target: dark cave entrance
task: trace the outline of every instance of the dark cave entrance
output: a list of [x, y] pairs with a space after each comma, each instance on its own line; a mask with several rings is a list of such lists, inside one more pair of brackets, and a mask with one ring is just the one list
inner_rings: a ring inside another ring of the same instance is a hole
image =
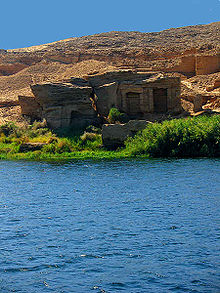
[[158, 88], [153, 90], [154, 108], [154, 112], [157, 113], [166, 113], [167, 111], [167, 89], [162, 88]]

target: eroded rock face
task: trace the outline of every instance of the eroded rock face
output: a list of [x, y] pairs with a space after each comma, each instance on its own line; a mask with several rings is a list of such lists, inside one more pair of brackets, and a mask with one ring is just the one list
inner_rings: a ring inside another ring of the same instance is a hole
[[123, 146], [125, 141], [128, 137], [133, 137], [137, 132], [142, 130], [146, 128], [149, 122], [144, 120], [132, 120], [125, 124], [107, 124], [103, 125], [102, 132], [102, 137], [103, 145], [108, 148], [114, 149], [118, 147]]
[[18, 96], [19, 103], [21, 107], [21, 114], [24, 115], [31, 117], [33, 118], [31, 119], [40, 119], [42, 116], [42, 109], [40, 105], [34, 97], [30, 96]]
[[[142, 67], [154, 70], [177, 71], [186, 74], [201, 74], [201, 70], [207, 72], [215, 72], [216, 68], [216, 57], [219, 53], [219, 35], [220, 21], [213, 24], [192, 26], [166, 30], [159, 32], [148, 33], [134, 32], [112, 32], [99, 34], [77, 38], [72, 38], [48, 44], [26, 48], [0, 51], [0, 63], [8, 65], [16, 63], [20, 63], [26, 66], [32, 65], [43, 60], [50, 62], [59, 61], [57, 62], [73, 64], [85, 60], [96, 60], [103, 61], [125, 68], [133, 68]], [[12, 74], [11, 69], [4, 68], [5, 75]], [[197, 61], [195, 60], [197, 55], [202, 58]], [[204, 55], [208, 56], [206, 60], [201, 57]]]
[[220, 54], [218, 54], [214, 56], [197, 56], [196, 59], [196, 75], [201, 75], [213, 73], [218, 72], [220, 69]]
[[209, 92], [214, 90], [220, 88], [220, 79], [216, 79], [218, 80], [215, 80], [213, 85], [210, 85], [206, 87], [206, 90]]
[[129, 70], [124, 71], [120, 70], [120, 71], [109, 72], [101, 75], [96, 75], [88, 78], [88, 81], [93, 88], [97, 97], [96, 102], [98, 114], [105, 116], [107, 116], [112, 107], [116, 107], [122, 112], [126, 113], [132, 119], [144, 117], [148, 113], [167, 113], [174, 114], [181, 112], [180, 93], [180, 77], [172, 77], [165, 74], [152, 72], [148, 73], [140, 73]]
[[[212, 102], [213, 102], [218, 98], [219, 98], [220, 94], [218, 91], [218, 87], [216, 87], [218, 84], [218, 78], [217, 80], [215, 76], [213, 78], [212, 85], [206, 86], [206, 88], [202, 88], [196, 79], [182, 81], [181, 84], [181, 99], [183, 103], [188, 102], [190, 103], [190, 109], [186, 110], [184, 106], [182, 107], [189, 113], [194, 114], [194, 113], [202, 111], [204, 109], [208, 109], [209, 106], [211, 110], [212, 108]], [[205, 78], [205, 76], [202, 77]], [[217, 91], [212, 91], [215, 90]]]
[[174, 114], [181, 112], [180, 95], [180, 79], [177, 77], [172, 77], [159, 73], [139, 73], [129, 70], [125, 71], [114, 71], [99, 75], [90, 76], [86, 79], [78, 78], [72, 78], [66, 83], [54, 83], [38, 84], [31, 86], [35, 99], [19, 97], [23, 115], [24, 114], [38, 117], [40, 111], [41, 119], [45, 118], [48, 124], [52, 128], [60, 128], [72, 126], [77, 127], [83, 127], [94, 122], [98, 116], [106, 117], [112, 107], [116, 107], [122, 112], [126, 113], [129, 119], [139, 119], [150, 113]]
[[[153, 71], [171, 72], [180, 73], [187, 77], [196, 76], [203, 81], [203, 76], [197, 74], [205, 74], [214, 73], [220, 70], [220, 21], [212, 24], [186, 27], [175, 29], [171, 29], [156, 33], [124, 32], [112, 32], [99, 34], [77, 38], [72, 38], [54, 43], [31, 47], [12, 50], [4, 50], [0, 49], [0, 98], [2, 101], [9, 100], [17, 100], [18, 95], [31, 95], [29, 88], [30, 84], [46, 82], [62, 82], [72, 76], [82, 77], [86, 74], [92, 74], [117, 69], [134, 69], [140, 72]], [[126, 101], [126, 98], [120, 98], [122, 90], [121, 85], [116, 85], [118, 79], [111, 79], [107, 80], [105, 76], [100, 82], [93, 87], [97, 94], [98, 99], [96, 105], [98, 112], [102, 115], [106, 116], [110, 107], [114, 105], [122, 110], [126, 108], [126, 104], [117, 104], [118, 101]], [[4, 121], [15, 119], [19, 121], [21, 117], [17, 115], [20, 111], [4, 108], [1, 113], [1, 118]], [[146, 104], [153, 112], [152, 92], [145, 89], [145, 93], [135, 92], [130, 92], [139, 95], [144, 95], [149, 97]], [[209, 85], [205, 83], [202, 85], [205, 89]], [[133, 89], [139, 91], [137, 84]], [[130, 95], [130, 99], [135, 98], [135, 95]], [[207, 89], [213, 91], [215, 86]], [[142, 103], [141, 108], [146, 106]], [[138, 104], [134, 107], [139, 108]]]
[[58, 84], [48, 83], [50, 84], [35, 85], [31, 87], [37, 102], [38, 102], [42, 109], [42, 118], [45, 118], [48, 124], [52, 128], [60, 128], [72, 126], [78, 127], [82, 127], [92, 123], [96, 116], [96, 114], [91, 102], [90, 98], [92, 94], [92, 88], [84, 81], [77, 80], [78, 84], [73, 85], [72, 83]]
[[94, 93], [95, 93], [97, 98], [96, 103], [96, 107], [98, 115], [99, 114], [102, 116], [106, 116], [107, 118], [110, 109], [116, 105], [117, 105], [117, 100], [118, 82], [113, 82], [111, 83], [102, 85], [94, 88]]

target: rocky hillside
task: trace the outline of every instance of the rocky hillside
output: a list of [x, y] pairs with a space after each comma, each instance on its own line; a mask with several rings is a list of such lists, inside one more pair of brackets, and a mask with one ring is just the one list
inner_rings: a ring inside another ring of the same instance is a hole
[[[220, 22], [205, 25], [191, 26], [180, 28], [174, 28], [160, 32], [149, 33], [133, 32], [111, 32], [76, 38], [72, 38], [48, 44], [26, 48], [0, 51], [0, 73], [3, 75], [8, 75], [16, 72], [28, 66], [44, 60], [51, 62], [62, 62], [66, 64], [79, 62], [84, 60], [93, 59], [108, 62], [118, 66], [155, 66], [155, 62], [151, 61], [163, 60], [163, 62], [168, 59], [196, 54], [205, 55], [214, 55], [220, 53]], [[167, 62], [163, 64], [156, 64], [160, 66], [167, 66]], [[178, 63], [173, 62], [173, 65]]]
[[[133, 32], [112, 32], [99, 34], [77, 38], [72, 38], [48, 44], [26, 48], [8, 50], [0, 49], [0, 99], [1, 105], [5, 107], [0, 109], [0, 117], [4, 121], [11, 118], [9, 113], [12, 109], [19, 115], [19, 107], [14, 105], [16, 103], [18, 95], [31, 95], [29, 84], [52, 81], [61, 81], [69, 78], [72, 76], [82, 76], [110, 70], [117, 68], [130, 68], [142, 71], [157, 71], [174, 72], [182, 75], [184, 79], [196, 76], [212, 74], [220, 70], [220, 22], [205, 25], [190, 26], [181, 28], [174, 28], [160, 32], [149, 33]], [[184, 86], [195, 87], [204, 90], [208, 85], [212, 85], [215, 80], [206, 77], [201, 79], [189, 81]], [[8, 108], [9, 101], [14, 108]]]
[[220, 28], [220, 22], [204, 25], [190, 26], [186, 27], [169, 29], [161, 32], [148, 33], [134, 32], [111, 32], [76, 38], [72, 38], [48, 44], [26, 48], [11, 50], [7, 50], [10, 52], [22, 53], [23, 52], [47, 54], [52, 53], [81, 53], [106, 55], [107, 52], [111, 56], [112, 53], [133, 52], [138, 52], [143, 49], [150, 56], [177, 54], [183, 53], [188, 51], [199, 52], [205, 52], [213, 50], [219, 50], [220, 48], [219, 40], [220, 34], [219, 30]]

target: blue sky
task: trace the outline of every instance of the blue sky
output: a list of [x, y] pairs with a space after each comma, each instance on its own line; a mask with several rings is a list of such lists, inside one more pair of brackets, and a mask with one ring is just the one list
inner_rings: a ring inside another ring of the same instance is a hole
[[145, 32], [158, 31], [169, 28], [176, 27], [199, 24], [206, 24], [211, 22], [220, 21], [220, 0], [120, 0], [81, 0], [77, 1], [73, 0], [39, 0], [35, 1], [29, 0], [5, 0], [0, 3], [1, 12], [0, 23], [1, 30], [0, 47], [6, 49], [24, 47], [41, 44], [76, 36], [80, 36], [109, 31], [140, 31]]

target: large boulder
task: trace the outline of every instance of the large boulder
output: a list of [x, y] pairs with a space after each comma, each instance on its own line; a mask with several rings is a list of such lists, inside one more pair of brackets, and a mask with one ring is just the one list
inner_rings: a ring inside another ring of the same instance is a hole
[[151, 122], [144, 120], [130, 120], [128, 123], [124, 124], [107, 124], [103, 125], [102, 132], [102, 138], [103, 144], [105, 147], [114, 149], [116, 148], [124, 145], [124, 143], [128, 137], [133, 137], [137, 132], [142, 130], [145, 129], [149, 122], [150, 124]]
[[44, 143], [32, 143], [28, 142], [30, 143], [24, 143], [20, 145], [20, 147], [19, 151], [22, 152], [27, 152], [40, 150], [46, 145], [48, 144]]
[[34, 94], [36, 100], [42, 108], [42, 118], [45, 118], [50, 128], [76, 127], [84, 127], [92, 123], [95, 118], [96, 120], [96, 113], [93, 107], [91, 100], [91, 96], [93, 91], [91, 87], [83, 80], [79, 79], [75, 79], [74, 84], [70, 83], [58, 83], [36, 84], [31, 87]]
[[220, 88], [220, 79], [216, 79], [218, 80], [215, 80], [213, 85], [210, 85], [206, 87], [206, 90], [209, 92], [214, 90], [218, 88]]

